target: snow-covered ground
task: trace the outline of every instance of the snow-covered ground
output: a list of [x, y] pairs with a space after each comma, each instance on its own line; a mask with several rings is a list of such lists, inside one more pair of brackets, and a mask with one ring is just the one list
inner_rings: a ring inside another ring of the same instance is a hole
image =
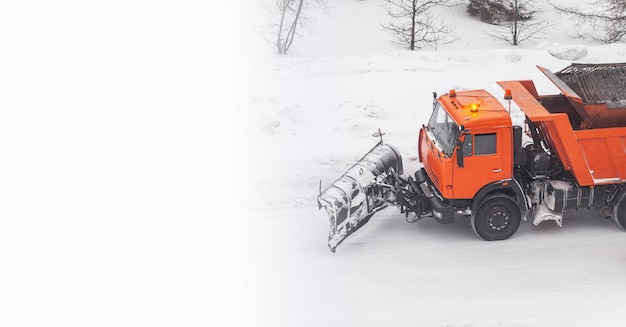
[[483, 242], [475, 236], [468, 221], [461, 220], [450, 226], [426, 219], [410, 225], [395, 208], [384, 209], [370, 223], [346, 240], [333, 255], [326, 246], [328, 223], [325, 213], [317, 210], [316, 197], [320, 183], [327, 186], [377, 142], [374, 132], [380, 127], [386, 142], [395, 145], [402, 153], [407, 175], [420, 167], [416, 159], [418, 129], [429, 118], [433, 91], [440, 93], [453, 89], [485, 89], [500, 97], [504, 94], [495, 81], [513, 79], [534, 79], [540, 93], [554, 93], [558, 90], [536, 69], [536, 64], [557, 71], [574, 62], [626, 62], [626, 44], [601, 45], [571, 38], [573, 26], [569, 18], [556, 15], [545, 1], [538, 1], [538, 18], [551, 20], [547, 38], [523, 43], [519, 48], [491, 39], [484, 31], [493, 28], [466, 15], [464, 5], [439, 10], [440, 16], [454, 22], [460, 39], [453, 43], [412, 52], [391, 45], [388, 33], [378, 28], [386, 16], [381, 0], [331, 0], [328, 12], [311, 10], [311, 25], [296, 42], [292, 54], [282, 57], [272, 54], [272, 45], [262, 38], [271, 19], [271, 0], [263, 4], [248, 0], [241, 15], [247, 23], [237, 48], [242, 59], [239, 101], [243, 114], [240, 118], [246, 142], [241, 155], [243, 184], [237, 196], [245, 195], [237, 232], [243, 239], [244, 297], [241, 311], [248, 326], [462, 326], [466, 327], [577, 326], [623, 326], [624, 320], [621, 308], [626, 290], [626, 234], [612, 222], [591, 211], [568, 212], [561, 229], [549, 221], [537, 227], [526, 221], [509, 241]]

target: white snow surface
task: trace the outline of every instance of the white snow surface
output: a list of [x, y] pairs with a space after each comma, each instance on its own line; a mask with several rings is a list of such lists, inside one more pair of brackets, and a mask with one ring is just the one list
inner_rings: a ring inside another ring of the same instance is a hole
[[[454, 23], [459, 41], [413, 52], [391, 45], [388, 33], [380, 29], [380, 22], [387, 20], [382, 0], [330, 0], [327, 12], [309, 7], [309, 26], [295, 42], [293, 52], [283, 57], [272, 54], [272, 44], [263, 39], [273, 16], [272, 3], [249, 0], [241, 4], [246, 27], [242, 29], [238, 53], [241, 57], [240, 105], [245, 147], [240, 154], [243, 164], [238, 196], [241, 201], [240, 233], [244, 274], [242, 312], [246, 326], [432, 326], [477, 327], [624, 326], [623, 301], [626, 290], [626, 234], [612, 221], [601, 218], [596, 210], [567, 211], [561, 229], [549, 220], [536, 227], [526, 220], [512, 238], [498, 242], [482, 242], [473, 232], [469, 220], [462, 219], [449, 226], [426, 219], [410, 225], [396, 208], [385, 209], [331, 253], [327, 247], [328, 221], [324, 211], [319, 211], [315, 200], [320, 186], [328, 186], [377, 142], [376, 129], [381, 128], [386, 142], [399, 148], [404, 160], [405, 174], [411, 174], [421, 166], [417, 160], [417, 132], [431, 112], [432, 92], [444, 93], [449, 90], [484, 89], [501, 98], [504, 94], [495, 81], [514, 79], [533, 79], [541, 94], [559, 93], [535, 66], [557, 71], [573, 63], [626, 62], [626, 44], [605, 45], [574, 38], [572, 20], [556, 14], [546, 1], [537, 1], [537, 18], [551, 21], [544, 38], [530, 41], [516, 47], [491, 39], [484, 31], [494, 28], [466, 15], [464, 2], [438, 11], [438, 16]], [[513, 119], [521, 119], [520, 112], [513, 108]]]

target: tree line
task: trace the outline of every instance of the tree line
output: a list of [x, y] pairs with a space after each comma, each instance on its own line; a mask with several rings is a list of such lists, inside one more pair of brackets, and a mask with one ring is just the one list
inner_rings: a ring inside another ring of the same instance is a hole
[[[455, 0], [383, 0], [390, 20], [380, 26], [389, 32], [394, 43], [410, 50], [415, 50], [427, 46], [435, 47], [460, 39], [454, 33], [454, 24], [433, 14], [433, 9], [439, 7], [448, 7], [456, 5]], [[468, 0], [466, 7], [467, 13], [492, 26], [486, 33], [496, 40], [500, 40], [516, 46], [525, 41], [545, 36], [545, 28], [551, 25], [550, 21], [533, 19], [538, 12], [534, 8], [535, 0]], [[578, 26], [577, 36], [583, 38], [601, 42], [613, 43], [622, 40], [626, 34], [626, 0], [581, 0], [578, 5], [558, 5], [548, 1], [560, 14], [571, 16]], [[306, 12], [314, 5], [327, 10], [326, 0], [276, 0], [278, 23], [274, 25], [272, 33], [277, 52], [282, 55], [287, 54], [300, 30], [307, 23]], [[586, 30], [584, 26], [592, 26]]]

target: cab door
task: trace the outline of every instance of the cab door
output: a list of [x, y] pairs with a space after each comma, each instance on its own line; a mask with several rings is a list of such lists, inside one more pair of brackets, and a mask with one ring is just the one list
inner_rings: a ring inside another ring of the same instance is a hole
[[459, 151], [462, 151], [462, 160], [457, 160], [457, 164], [453, 164], [452, 181], [453, 194], [455, 199], [472, 199], [478, 191], [487, 184], [510, 177], [511, 170], [505, 167], [504, 156], [504, 148], [502, 145], [503, 136], [501, 130], [480, 130], [477, 129], [466, 132], [459, 147], [457, 147], [455, 155], [458, 159]]

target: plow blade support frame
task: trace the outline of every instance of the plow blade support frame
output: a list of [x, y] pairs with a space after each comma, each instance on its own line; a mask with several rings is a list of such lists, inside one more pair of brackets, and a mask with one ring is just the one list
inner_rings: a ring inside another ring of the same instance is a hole
[[374, 213], [381, 210], [389, 205], [389, 196], [393, 195], [393, 185], [389, 185], [389, 176], [395, 174], [399, 175], [403, 174], [402, 160], [400, 154], [393, 146], [386, 144], [381, 141], [368, 152], [339, 178], [319, 194], [317, 199], [319, 209], [324, 208], [329, 217], [330, 227], [328, 245], [331, 251], [335, 252], [336, 247], [346, 238], [367, 223]]

